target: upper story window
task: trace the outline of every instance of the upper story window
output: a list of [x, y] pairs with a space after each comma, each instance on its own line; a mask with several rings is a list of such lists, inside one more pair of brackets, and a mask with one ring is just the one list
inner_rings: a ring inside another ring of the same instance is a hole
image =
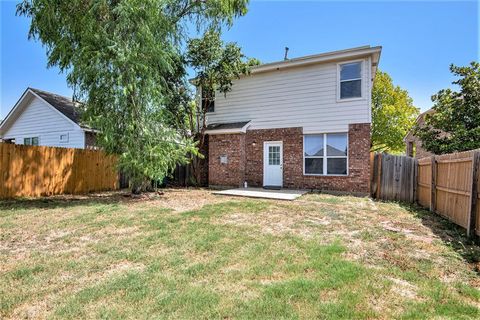
[[360, 61], [356, 62], [341, 64], [339, 66], [339, 98], [342, 99], [362, 98], [362, 62]]
[[27, 138], [24, 138], [24, 145], [31, 145], [38, 146], [39, 142], [39, 138], [37, 137], [31, 137]]
[[206, 111], [207, 113], [214, 112], [215, 108], [215, 93], [214, 91], [206, 90], [202, 88], [202, 109]]

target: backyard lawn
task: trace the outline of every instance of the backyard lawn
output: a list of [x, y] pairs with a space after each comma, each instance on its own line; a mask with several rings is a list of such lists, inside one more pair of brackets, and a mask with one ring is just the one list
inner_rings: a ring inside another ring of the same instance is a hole
[[375, 202], [367, 198], [318, 194], [308, 194], [293, 202], [233, 198], [212, 195], [208, 190], [183, 190], [167, 189], [163, 195], [152, 195], [144, 199], [125, 198], [119, 193], [90, 196], [0, 202], [0, 318], [175, 318], [222, 318], [304, 318], [480, 318], [480, 312], [480, 249], [465, 239], [461, 230], [442, 219], [425, 211], [394, 203]]

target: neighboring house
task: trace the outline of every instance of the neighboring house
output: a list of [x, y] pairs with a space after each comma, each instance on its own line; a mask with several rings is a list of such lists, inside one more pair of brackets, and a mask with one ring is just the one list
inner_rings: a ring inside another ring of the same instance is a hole
[[210, 186], [243, 186], [246, 181], [248, 186], [317, 189], [365, 193], [369, 192], [370, 157], [371, 91], [382, 47], [365, 46], [351, 49], [303, 57], [261, 65], [253, 68], [250, 74], [233, 81], [232, 91], [225, 96], [218, 92], [213, 105], [207, 114], [208, 154], [208, 174]]
[[8, 143], [76, 148], [94, 148], [96, 131], [80, 123], [80, 111], [77, 103], [66, 97], [33, 88], [27, 88], [15, 105], [0, 125], [0, 139]]
[[[406, 155], [408, 156], [417, 158], [417, 159], [431, 156], [434, 154], [425, 150], [422, 146], [422, 142], [419, 138], [414, 135], [413, 129], [405, 136], [404, 140], [406, 147]], [[425, 122], [425, 116], [434, 112], [432, 108], [420, 114], [417, 118], [415, 125], [422, 127]]]

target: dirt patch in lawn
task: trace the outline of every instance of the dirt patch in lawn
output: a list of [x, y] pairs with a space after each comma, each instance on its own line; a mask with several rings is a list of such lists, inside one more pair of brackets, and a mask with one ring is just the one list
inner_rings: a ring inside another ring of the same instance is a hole
[[163, 191], [162, 195], [154, 198], [148, 202], [148, 206], [168, 208], [178, 212], [180, 212], [199, 209], [208, 204], [213, 204], [221, 202], [228, 201], [231, 197], [220, 197], [213, 194], [210, 190], [200, 189], [168, 189]]
[[93, 195], [0, 203], [0, 293], [2, 299], [0, 318], [133, 318], [137, 317], [178, 318], [280, 318], [400, 318], [404, 317], [437, 318], [474, 318], [478, 315], [480, 278], [474, 269], [479, 257], [478, 247], [465, 238], [463, 231], [439, 217], [417, 208], [395, 203], [375, 202], [367, 198], [321, 194], [308, 194], [295, 201], [256, 200], [213, 195], [210, 191], [199, 189], [165, 189], [161, 195], [152, 193], [138, 198], [124, 197], [121, 192]]
[[295, 212], [291, 211], [288, 206], [285, 206], [281, 203], [275, 203], [277, 204], [267, 209], [266, 211], [253, 214], [244, 212], [233, 212], [229, 214], [221, 216], [216, 223], [222, 224], [226, 224], [238, 226], [244, 226], [253, 227], [266, 234], [275, 235], [281, 235], [292, 234], [306, 238], [310, 238], [315, 235], [315, 228], [306, 227], [306, 224], [323, 226], [331, 224], [329, 217], [319, 217], [308, 213], [299, 211]]

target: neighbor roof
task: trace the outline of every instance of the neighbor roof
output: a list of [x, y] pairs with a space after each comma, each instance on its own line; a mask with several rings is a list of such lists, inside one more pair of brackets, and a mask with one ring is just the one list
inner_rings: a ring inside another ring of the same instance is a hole
[[[418, 115], [415, 121], [415, 125], [418, 125], [423, 118], [428, 114], [432, 114], [436, 111], [432, 108], [431, 108], [426, 111]], [[413, 128], [409, 130], [403, 139], [405, 142], [409, 139], [407, 138], [414, 136], [414, 130]]]
[[28, 88], [31, 90], [60, 112], [68, 118], [79, 125], [82, 126], [80, 122], [81, 116], [81, 111], [79, 107], [78, 108], [79, 103], [72, 101], [72, 99], [53, 93], [34, 88]]
[[68, 120], [87, 131], [95, 131], [95, 130], [86, 125], [82, 124], [81, 119], [81, 103], [73, 101], [70, 98], [42, 90], [28, 87], [24, 92], [17, 102], [0, 124], [0, 134], [14, 121], [16, 116], [23, 112], [25, 98], [34, 96], [44, 101], [49, 106], [57, 111]]

